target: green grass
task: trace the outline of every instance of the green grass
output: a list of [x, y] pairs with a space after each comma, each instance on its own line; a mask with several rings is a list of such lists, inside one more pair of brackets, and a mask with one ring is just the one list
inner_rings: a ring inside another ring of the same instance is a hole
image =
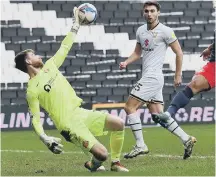
[[[182, 126], [186, 132], [195, 136], [198, 141], [194, 149], [193, 157], [187, 160], [182, 160], [183, 151], [183, 147], [179, 139], [168, 132], [161, 128], [143, 128], [145, 141], [148, 145], [150, 151], [149, 155], [138, 157], [134, 159], [126, 160], [122, 159], [122, 163], [131, 171], [128, 173], [117, 173], [108, 171], [101, 173], [102, 172], [92, 173], [88, 172], [83, 166], [84, 162], [90, 158], [85, 155], [77, 148], [72, 144], [63, 141], [65, 153], [61, 155], [55, 155], [48, 151], [44, 145], [40, 141], [33, 131], [17, 132], [2, 132], [1, 135], [2, 146], [1, 159], [1, 175], [4, 176], [79, 176], [97, 176], [95, 175], [104, 176], [137, 176], [215, 176], [215, 129], [214, 125], [185, 125], [187, 126]], [[125, 141], [123, 149], [123, 152], [128, 152], [134, 144], [134, 139], [130, 129], [126, 129]], [[109, 148], [109, 136], [100, 137], [100, 141]], [[55, 130], [45, 132], [50, 135], [61, 137]], [[29, 152], [19, 152], [3, 151], [6, 150], [25, 150]], [[109, 171], [110, 165], [109, 159], [104, 165]], [[172, 155], [165, 157], [160, 155]]]

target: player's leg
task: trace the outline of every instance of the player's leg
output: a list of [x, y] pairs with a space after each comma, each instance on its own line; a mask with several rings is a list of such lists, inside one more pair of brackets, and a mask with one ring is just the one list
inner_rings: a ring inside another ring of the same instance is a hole
[[145, 103], [142, 100], [133, 96], [129, 96], [129, 97], [125, 105], [125, 110], [127, 115], [127, 119], [129, 120], [130, 127], [132, 131], [136, 141], [136, 144], [132, 150], [123, 157], [128, 158], [132, 158], [138, 156], [136, 155], [146, 154], [149, 152], [148, 149], [147, 145], [145, 144], [143, 136], [141, 120], [137, 112], [137, 110]]
[[191, 98], [198, 93], [202, 91], [207, 90], [210, 88], [209, 84], [207, 80], [204, 76], [200, 75], [195, 75], [192, 80], [182, 91], [178, 92], [176, 96], [175, 96], [167, 110], [167, 112], [169, 112], [172, 117], [173, 117], [180, 108], [184, 107], [189, 103]]
[[163, 75], [159, 74], [160, 75], [156, 74], [157, 75], [151, 74], [153, 75], [147, 75], [142, 77], [134, 87], [131, 92], [128, 100], [126, 104], [125, 109], [130, 125], [136, 140], [136, 145], [133, 149], [132, 151], [125, 155], [125, 158], [132, 158], [142, 154], [147, 154], [149, 151], [147, 146], [144, 142], [142, 130], [142, 126], [140, 118], [136, 112], [139, 107], [153, 99], [158, 92], [159, 89], [160, 91], [163, 87], [163, 79], [164, 81]]
[[[183, 144], [185, 148], [185, 150], [183, 158], [186, 159], [191, 156], [193, 147], [196, 142], [196, 138], [189, 135], [185, 132], [184, 131], [173, 118], [169, 115], [164, 113], [161, 113], [163, 111], [162, 105], [158, 104], [149, 104], [149, 109], [152, 114], [152, 118], [156, 124], [157, 123], [158, 123], [163, 127], [181, 139]], [[159, 114], [160, 112], [161, 114]]]
[[216, 68], [215, 62], [209, 62], [208, 64], [203, 67], [201, 71], [196, 73], [192, 79], [192, 81], [181, 91], [175, 96], [170, 105], [168, 108], [167, 112], [173, 117], [179, 109], [186, 106], [190, 101], [190, 100], [192, 97], [200, 92], [204, 91], [208, 91], [210, 89], [215, 87], [215, 66]]
[[88, 115], [84, 121], [86, 125], [94, 136], [99, 136], [106, 135], [110, 130], [111, 134], [110, 139], [111, 159], [111, 170], [114, 171], [123, 171], [127, 172], [128, 170], [120, 164], [120, 158], [122, 150], [124, 139], [124, 123], [121, 118], [100, 111], [86, 110], [85, 111]]
[[92, 148], [91, 148], [89, 152], [93, 155], [91, 158], [91, 160], [86, 162], [84, 165], [84, 166], [92, 172], [97, 171], [105, 171], [105, 167], [103, 166], [102, 165], [103, 162], [107, 160], [108, 156], [108, 153], [106, 148], [99, 142], [98, 142], [94, 144]]
[[91, 161], [85, 163], [85, 167], [89, 169], [91, 171], [97, 171], [99, 167], [99, 170], [105, 170], [103, 166], [102, 165], [103, 162], [107, 160], [108, 156], [108, 154], [107, 150], [92, 134], [84, 124], [81, 127], [79, 123], [79, 126], [76, 125], [77, 129], [74, 128], [70, 128], [66, 130], [61, 131], [61, 135], [66, 139], [66, 141], [70, 142], [74, 144], [78, 147], [82, 149], [85, 154], [88, 154], [89, 151], [93, 156], [91, 159]]
[[169, 131], [173, 134], [177, 136], [181, 139], [183, 143], [187, 141], [189, 141], [188, 140], [190, 136], [182, 130], [180, 126], [178, 124], [172, 117], [168, 117], [165, 119], [158, 119], [158, 117], [154, 115], [160, 114], [159, 113], [163, 112], [163, 105], [159, 103], [149, 103], [148, 106], [149, 110], [152, 115], [152, 118], [155, 123], [159, 123], [161, 126]]
[[69, 120], [62, 129], [61, 134], [66, 140], [66, 141], [70, 142], [74, 144], [78, 147], [82, 149], [84, 153], [88, 155], [89, 151], [93, 156], [90, 162], [85, 163], [85, 167], [89, 169], [91, 171], [97, 171], [98, 169], [102, 170], [106, 170], [105, 169], [102, 165], [102, 164], [108, 157], [108, 153], [106, 148], [97, 140], [89, 129], [86, 125], [84, 121], [86, 117], [87, 117], [86, 112], [79, 108], [77, 108], [73, 113], [73, 118], [67, 119]]
[[108, 114], [106, 119], [104, 127], [104, 131], [109, 131], [111, 132], [110, 139], [111, 158], [111, 171], [119, 171], [128, 172], [129, 170], [124, 167], [120, 162], [120, 158], [122, 151], [124, 140], [124, 123], [122, 119], [116, 116]]

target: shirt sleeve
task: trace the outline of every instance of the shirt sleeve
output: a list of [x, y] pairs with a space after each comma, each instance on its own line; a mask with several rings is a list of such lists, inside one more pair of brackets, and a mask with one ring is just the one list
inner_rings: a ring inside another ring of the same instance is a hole
[[142, 43], [140, 41], [139, 34], [139, 30], [140, 32], [139, 27], [136, 32], [136, 37], [137, 43], [141, 44], [139, 43]]
[[32, 124], [36, 133], [40, 136], [40, 135], [44, 133], [44, 130], [41, 124], [40, 119], [40, 110], [39, 101], [36, 95], [32, 93], [28, 93], [27, 91], [27, 95], [26, 97], [29, 109], [29, 112], [32, 120]]
[[53, 59], [54, 62], [58, 69], [61, 66], [65, 59], [72, 46], [74, 42], [75, 36], [76, 38], [76, 33], [72, 32], [69, 32], [66, 36], [62, 42], [60, 47], [58, 51], [56, 53], [51, 59]]
[[164, 36], [165, 41], [168, 46], [170, 44], [177, 40], [177, 38], [174, 32], [171, 28], [167, 28], [164, 32], [165, 33]]

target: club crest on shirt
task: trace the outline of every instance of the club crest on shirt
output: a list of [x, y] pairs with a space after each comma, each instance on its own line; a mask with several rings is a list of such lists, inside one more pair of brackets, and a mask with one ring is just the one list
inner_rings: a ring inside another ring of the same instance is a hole
[[49, 71], [48, 67], [47, 69], [44, 69], [45, 74], [46, 73], [50, 72]]
[[158, 34], [158, 32], [152, 32], [153, 36], [153, 38], [156, 38]]

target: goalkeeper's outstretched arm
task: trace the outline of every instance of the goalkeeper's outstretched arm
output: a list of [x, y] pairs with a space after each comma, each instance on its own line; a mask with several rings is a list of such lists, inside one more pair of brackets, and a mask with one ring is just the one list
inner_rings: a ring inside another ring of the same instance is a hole
[[36, 135], [42, 136], [40, 135], [45, 134], [44, 131], [44, 130], [41, 124], [40, 119], [40, 110], [39, 101], [37, 97], [34, 93], [27, 93], [27, 101], [29, 109], [29, 111], [31, 116], [32, 124], [36, 133], [38, 134]]
[[74, 22], [72, 27], [70, 31], [66, 36], [62, 42], [60, 47], [58, 51], [56, 53], [51, 59], [53, 59], [53, 60], [55, 64], [58, 68], [61, 66], [65, 59], [73, 44], [78, 31], [80, 26], [79, 15], [78, 17], [79, 9], [75, 7], [74, 10]]
[[27, 93], [27, 100], [32, 120], [32, 124], [37, 135], [39, 135], [40, 139], [48, 148], [51, 151], [55, 154], [59, 154], [63, 152], [62, 147], [63, 149], [63, 145], [59, 143], [61, 143], [61, 139], [59, 138], [48, 136], [45, 134], [44, 130], [40, 121], [40, 112], [39, 101], [36, 94], [32, 93]]

